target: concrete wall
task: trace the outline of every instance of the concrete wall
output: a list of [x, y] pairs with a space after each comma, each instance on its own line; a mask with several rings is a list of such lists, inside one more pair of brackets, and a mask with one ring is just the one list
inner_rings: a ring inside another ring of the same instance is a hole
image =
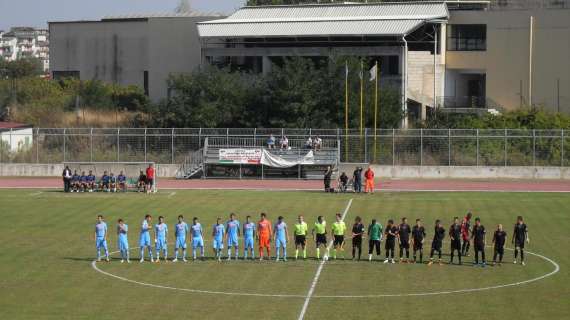
[[[64, 164], [10, 164], [0, 163], [0, 177], [60, 177], [64, 168]], [[175, 177], [180, 165], [165, 164], [156, 164], [156, 171], [158, 179], [162, 178], [171, 178]], [[120, 166], [109, 165], [105, 167], [116, 174], [121, 170]], [[70, 164], [70, 169], [74, 169]]]
[[487, 24], [487, 50], [482, 52], [471, 52], [449, 51], [446, 54], [447, 69], [482, 69], [487, 73], [486, 88], [487, 96], [507, 109], [519, 108], [520, 102], [520, 85], [522, 80], [522, 96], [526, 102], [529, 96], [529, 48], [530, 16], [534, 16], [534, 27], [533, 104], [543, 105], [553, 110], [557, 105], [556, 82], [560, 78], [561, 106], [562, 111], [570, 112], [570, 61], [570, 9], [539, 9], [535, 10], [489, 11], [451, 11], [450, 24]]
[[[432, 179], [561, 179], [570, 180], [570, 167], [561, 168], [557, 167], [451, 167], [426, 166], [422, 167], [418, 166], [385, 166], [373, 165], [372, 167], [377, 177], [387, 178]], [[60, 177], [64, 168], [64, 164], [6, 164], [0, 163], [0, 177]], [[168, 164], [164, 165], [158, 163], [156, 166], [158, 178], [174, 178], [180, 166]], [[346, 172], [350, 177], [356, 166], [366, 168], [367, 164], [344, 163], [340, 165], [339, 172]], [[120, 167], [115, 168], [111, 165], [108, 169], [115, 172], [121, 171]]]
[[[473, 166], [465, 167], [454, 166], [450, 167], [428, 166], [394, 166], [396, 167], [373, 165], [372, 167], [375, 172], [376, 177], [397, 179], [401, 178], [418, 179], [559, 179], [570, 180], [570, 168], [550, 167], [477, 167]], [[368, 164], [341, 164], [339, 168], [340, 172], [346, 172], [350, 177], [356, 166], [366, 168]]]
[[[408, 51], [408, 84], [409, 98], [416, 100], [421, 103], [433, 106], [434, 86], [434, 56], [428, 51]], [[440, 55], [437, 55], [435, 68], [436, 72], [436, 95], [441, 97], [441, 91], [444, 86], [443, 83], [443, 72], [444, 74], [443, 64], [439, 63], [440, 59]]]
[[144, 88], [144, 72], [149, 71], [149, 96], [154, 101], [166, 98], [168, 93], [166, 80], [170, 74], [190, 73], [201, 64], [201, 47], [196, 25], [200, 21], [216, 19], [220, 17], [169, 17], [165, 18], [131, 19], [116, 21], [68, 22], [50, 22], [50, 71], [79, 71], [82, 80], [98, 79], [107, 82], [125, 85], [136, 85]]
[[148, 25], [147, 21], [132, 20], [119, 22], [85, 22], [63, 23], [50, 23], [50, 68], [51, 72], [60, 71], [79, 71], [82, 80], [88, 80], [95, 79], [123, 85], [134, 85], [143, 86], [143, 75], [148, 66], [148, 51], [149, 46]]

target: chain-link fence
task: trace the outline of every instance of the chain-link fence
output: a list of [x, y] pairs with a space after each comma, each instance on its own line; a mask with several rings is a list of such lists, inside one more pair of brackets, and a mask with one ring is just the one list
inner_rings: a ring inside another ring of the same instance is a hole
[[230, 129], [221, 128], [157, 129], [112, 129], [88, 128], [48, 129], [36, 128], [32, 129], [11, 129], [0, 131], [0, 163], [51, 163], [74, 162], [144, 162], [151, 161], [164, 164], [181, 164], [190, 153], [203, 148], [205, 137], [230, 141], [238, 141], [242, 138], [267, 139], [271, 133], [278, 139], [286, 135], [290, 141], [303, 141], [318, 135], [325, 144], [327, 140], [339, 142], [341, 162], [373, 163], [384, 165], [419, 166], [570, 166], [570, 134], [562, 130], [534, 130], [420, 129], [403, 130], [399, 129], [358, 130], [330, 129]]

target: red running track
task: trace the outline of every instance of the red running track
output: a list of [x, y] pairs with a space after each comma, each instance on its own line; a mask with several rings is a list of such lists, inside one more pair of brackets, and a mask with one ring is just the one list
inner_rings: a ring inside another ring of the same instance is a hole
[[[560, 180], [452, 180], [403, 179], [401, 180], [382, 180], [376, 183], [376, 187], [381, 191], [463, 191], [522, 192], [570, 192], [570, 181]], [[259, 190], [323, 190], [323, 183], [319, 180], [222, 180], [217, 179], [207, 180], [186, 180], [162, 179], [158, 181], [159, 189], [236, 189]], [[31, 189], [46, 188], [54, 189], [63, 187], [61, 178], [21, 178], [0, 178], [0, 188], [8, 189], [27, 188]]]

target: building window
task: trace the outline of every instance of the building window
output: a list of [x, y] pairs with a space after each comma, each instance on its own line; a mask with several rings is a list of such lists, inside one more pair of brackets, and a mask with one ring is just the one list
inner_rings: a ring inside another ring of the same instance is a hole
[[486, 25], [472, 25], [448, 25], [447, 40], [447, 51], [486, 51]]
[[144, 71], [143, 76], [143, 82], [144, 94], [147, 96], [149, 96], [149, 73], [148, 71]]

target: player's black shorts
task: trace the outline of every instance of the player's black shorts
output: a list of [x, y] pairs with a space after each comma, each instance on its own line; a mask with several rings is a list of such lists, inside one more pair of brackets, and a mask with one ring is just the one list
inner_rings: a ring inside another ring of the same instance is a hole
[[393, 240], [387, 239], [385, 243], [385, 249], [388, 250], [394, 250], [395, 246], [395, 240]]
[[504, 246], [502, 247], [495, 246], [494, 250], [495, 252], [495, 253], [503, 255], [504, 253]]
[[381, 250], [380, 249], [381, 245], [380, 247], [381, 241], [379, 240], [369, 240], [369, 254], [372, 254], [375, 248], [375, 250], [377, 255], [380, 255]]
[[461, 241], [459, 240], [452, 240], [451, 243], [451, 250], [461, 250]]
[[344, 236], [342, 235], [334, 235], [334, 238], [333, 245], [336, 246], [338, 245], [339, 246], [343, 244], [344, 242]]
[[317, 234], [316, 237], [316, 245], [317, 247], [321, 245], [325, 245], [326, 247], [327, 243], [326, 234]]
[[107, 187], [109, 187], [110, 182], [102, 182], [102, 184], [101, 182], [102, 186]]
[[515, 248], [517, 248], [524, 249], [525, 243], [524, 239], [523, 241], [515, 240]]
[[362, 238], [361, 236], [357, 236], [357, 237], [352, 238], [352, 246], [355, 247], [361, 247], [362, 245]]
[[305, 246], [306, 244], [306, 236], [304, 235], [296, 235], [295, 238], [295, 244], [296, 246], [300, 245]]
[[414, 251], [422, 250], [423, 248], [423, 243], [420, 241], [414, 241], [413, 248]]
[[154, 185], [154, 179], [152, 178], [147, 178], [146, 183], [148, 185]]
[[403, 240], [405, 241], [400, 241], [399, 247], [400, 246], [402, 248], [409, 249], [409, 241], [407, 240]]
[[484, 251], [485, 247], [484, 243], [482, 242], [476, 242], [478, 241], [474, 242], [474, 247], [476, 251]]
[[432, 242], [432, 250], [439, 251], [441, 251], [442, 246], [442, 242]]

